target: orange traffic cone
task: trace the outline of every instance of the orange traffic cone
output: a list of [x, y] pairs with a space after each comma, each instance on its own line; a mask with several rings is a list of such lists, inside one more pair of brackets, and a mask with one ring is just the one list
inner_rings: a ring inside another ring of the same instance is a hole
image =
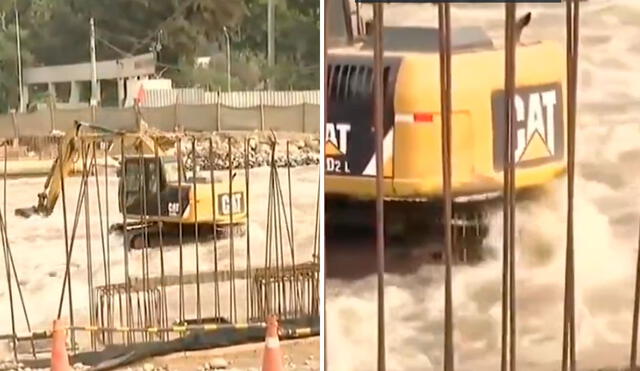
[[267, 328], [266, 332], [264, 356], [263, 357], [262, 371], [284, 371], [283, 363], [283, 359], [278, 336], [278, 324], [275, 316], [269, 316], [267, 320]]
[[51, 358], [51, 371], [70, 371], [71, 369], [66, 348], [66, 327], [64, 321], [59, 319], [53, 321], [52, 345]]

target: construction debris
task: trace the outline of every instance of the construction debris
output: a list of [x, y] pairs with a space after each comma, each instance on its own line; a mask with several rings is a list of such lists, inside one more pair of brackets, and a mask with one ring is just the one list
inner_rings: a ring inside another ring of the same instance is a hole
[[[196, 157], [197, 165], [200, 170], [210, 170], [212, 166], [214, 170], [221, 170], [228, 169], [229, 159], [229, 151], [228, 138], [231, 137], [231, 160], [234, 168], [245, 168], [245, 146], [248, 153], [249, 167], [253, 168], [271, 165], [271, 133], [255, 133], [248, 136], [220, 133], [213, 136], [213, 159], [210, 158], [208, 141], [199, 141], [196, 146]], [[278, 138], [274, 160], [277, 167], [286, 167], [288, 156], [291, 167], [314, 165], [319, 164], [320, 156], [319, 136], [307, 135], [297, 135], [294, 139], [290, 139]], [[186, 167], [190, 170], [193, 163], [191, 148], [184, 147], [184, 152], [187, 156]], [[289, 150], [289, 157], [287, 153], [287, 143]]]

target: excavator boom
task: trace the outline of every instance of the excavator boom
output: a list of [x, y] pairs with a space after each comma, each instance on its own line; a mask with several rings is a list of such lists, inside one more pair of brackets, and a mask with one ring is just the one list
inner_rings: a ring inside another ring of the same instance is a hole
[[[36, 214], [44, 216], [49, 216], [52, 212], [59, 197], [61, 189], [61, 178], [69, 176], [73, 169], [75, 159], [78, 153], [78, 144], [76, 140], [79, 135], [81, 130], [89, 125], [76, 121], [74, 130], [68, 133], [60, 140], [59, 149], [59, 155], [53, 162], [49, 173], [46, 179], [43, 191], [38, 194], [38, 202], [36, 206], [25, 208], [19, 208], [15, 210], [15, 215], [27, 218]], [[53, 136], [61, 137], [63, 135], [56, 135], [57, 133]]]
[[[19, 208], [15, 209], [15, 215], [28, 218], [34, 215], [49, 216], [53, 212], [61, 191], [61, 179], [69, 177], [72, 172], [81, 152], [81, 146], [80, 139], [82, 138], [85, 144], [89, 144], [93, 141], [102, 141], [112, 135], [114, 139], [118, 138], [121, 133], [93, 124], [76, 121], [74, 129], [61, 139], [59, 155], [54, 161], [45, 182], [43, 191], [39, 193], [37, 205], [25, 208]], [[137, 154], [141, 152], [148, 155], [154, 155], [156, 148], [153, 140], [144, 130], [132, 135], [123, 134], [125, 153], [133, 151]], [[121, 140], [114, 140], [109, 152], [120, 153]], [[102, 135], [94, 136], [90, 135], [82, 136], [83, 131]], [[158, 148], [160, 156], [166, 154], [162, 148]]]

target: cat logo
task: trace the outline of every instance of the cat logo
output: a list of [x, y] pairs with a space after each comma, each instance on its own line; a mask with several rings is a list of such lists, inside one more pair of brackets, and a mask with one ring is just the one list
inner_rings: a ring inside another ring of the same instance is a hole
[[326, 128], [325, 149], [325, 168], [326, 172], [336, 174], [350, 174], [351, 172], [348, 159], [347, 160], [348, 138], [349, 133], [351, 130], [351, 125], [348, 123], [327, 123], [325, 127]]
[[555, 141], [554, 132], [555, 123], [554, 116], [554, 109], [557, 102], [556, 90], [549, 90], [542, 92], [529, 94], [527, 103], [521, 95], [515, 95], [516, 131], [516, 143], [515, 156], [516, 162], [521, 162], [530, 161], [541, 158], [553, 157], [555, 152], [554, 139]]
[[[518, 166], [538, 165], [542, 163], [559, 159], [563, 156], [564, 139], [561, 90], [559, 84], [517, 89], [514, 102], [515, 112], [515, 144], [514, 157]], [[493, 96], [494, 142], [494, 166], [497, 170], [504, 165], [504, 141], [506, 133], [504, 122], [504, 94], [501, 92]]]
[[221, 215], [229, 215], [232, 209], [234, 214], [238, 213], [242, 213], [244, 210], [244, 202], [243, 193], [235, 192], [230, 199], [228, 192], [220, 195], [219, 196], [219, 211]]
[[325, 156], [344, 156], [347, 154], [348, 140], [348, 135], [351, 129], [350, 124], [346, 123], [327, 123], [326, 128], [325, 153]]

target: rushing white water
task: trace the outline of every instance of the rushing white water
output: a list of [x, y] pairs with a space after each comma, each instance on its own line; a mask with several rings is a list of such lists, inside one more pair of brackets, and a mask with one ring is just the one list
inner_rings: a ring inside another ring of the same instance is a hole
[[[581, 35], [578, 96], [577, 171], [575, 203], [576, 319], [578, 364], [580, 369], [625, 365], [629, 356], [637, 239], [640, 156], [640, 129], [637, 119], [640, 108], [640, 69], [636, 62], [640, 56], [640, 2], [632, 0], [593, 0], [581, 3]], [[558, 180], [542, 200], [520, 204], [517, 209], [517, 321], [519, 370], [559, 370], [561, 356], [566, 222], [566, 181]], [[443, 268], [425, 265], [412, 275], [386, 274], [385, 296], [387, 368], [394, 370], [442, 369], [443, 339]], [[501, 310], [501, 213], [496, 213], [486, 245], [496, 250], [496, 259], [475, 267], [459, 267], [454, 270], [454, 321], [457, 370], [499, 369], [500, 358]], [[375, 370], [377, 342], [376, 278], [371, 276], [357, 281], [336, 279], [327, 281], [327, 352], [332, 370]], [[538, 5], [518, 4], [519, 15], [531, 9], [534, 18], [523, 34], [523, 40], [550, 39], [565, 43], [564, 5]], [[452, 25], [483, 25], [498, 45], [503, 41], [504, 14], [503, 5], [452, 5]], [[432, 5], [386, 5], [385, 21], [389, 24], [437, 26], [437, 13]]]
[[[14, 208], [33, 206], [44, 183], [44, 178], [8, 179], [7, 187], [8, 234], [33, 330], [41, 331], [50, 329], [51, 322], [57, 314], [65, 268], [65, 250], [62, 202], [58, 202], [53, 214], [47, 218], [36, 216], [26, 220], [13, 215]], [[307, 166], [292, 169], [293, 213], [295, 228], [296, 263], [312, 261], [316, 204], [318, 188], [318, 166]], [[250, 210], [251, 266], [255, 268], [265, 265], [265, 240], [267, 232], [267, 206], [269, 187], [269, 167], [251, 170]], [[71, 273], [75, 324], [88, 325], [89, 300], [87, 258], [87, 236], [83, 209], [80, 216], [70, 269]], [[103, 254], [96, 186], [91, 180], [90, 185], [90, 223], [93, 287], [105, 284]], [[110, 240], [111, 283], [124, 283], [124, 259], [122, 236], [112, 232]], [[9, 297], [3, 258], [0, 254], [0, 334], [11, 334]], [[65, 181], [69, 230], [71, 231], [80, 181], [78, 176]], [[112, 172], [109, 183], [109, 224], [122, 222], [122, 216], [118, 213], [117, 178]], [[198, 248], [201, 272], [212, 272], [214, 263], [213, 242], [201, 242]], [[179, 271], [179, 249], [175, 246], [165, 248], [165, 272], [169, 275], [177, 275]], [[246, 265], [246, 237], [235, 236], [234, 263], [236, 269], [244, 269]], [[202, 316], [213, 316], [213, 284], [202, 286]], [[230, 269], [230, 247], [228, 239], [217, 243], [219, 270]], [[13, 283], [14, 306], [18, 334], [24, 334], [27, 330], [14, 280]], [[185, 273], [196, 272], [195, 245], [185, 244], [183, 251]], [[138, 250], [129, 254], [129, 266], [132, 277], [142, 277], [142, 256]], [[195, 291], [193, 285], [185, 292], [187, 317], [196, 315]], [[160, 270], [159, 249], [154, 249], [149, 256], [151, 277], [158, 277]], [[244, 318], [245, 281], [237, 284], [238, 318]], [[222, 315], [229, 316], [229, 285], [221, 285]], [[279, 173], [285, 205], [288, 211], [287, 170], [281, 169]], [[168, 293], [170, 313], [177, 313], [177, 288]], [[104, 179], [101, 172], [100, 189], [103, 225], [106, 215]], [[69, 319], [68, 297], [66, 292], [62, 315]], [[9, 354], [5, 344], [0, 344], [0, 359]], [[290, 264], [288, 245], [284, 242], [285, 264]], [[221, 172], [220, 177], [226, 180], [226, 172]], [[2, 198], [2, 184], [0, 180], [0, 201]]]

